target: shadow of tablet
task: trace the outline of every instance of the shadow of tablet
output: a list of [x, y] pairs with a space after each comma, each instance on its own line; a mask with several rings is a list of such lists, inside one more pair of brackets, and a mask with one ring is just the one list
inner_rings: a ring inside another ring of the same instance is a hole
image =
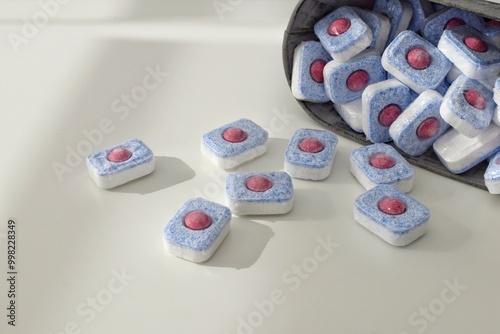
[[156, 156], [155, 159], [155, 170], [150, 174], [140, 178], [118, 187], [109, 190], [113, 192], [130, 193], [135, 193], [143, 195], [151, 193], [176, 185], [194, 178], [196, 174], [194, 170], [189, 167], [185, 162], [177, 158], [172, 157]]
[[273, 229], [263, 224], [251, 220], [232, 216], [231, 230], [217, 250], [209, 260], [199, 265], [214, 267], [226, 267], [238, 269], [250, 268], [258, 259], [274, 235]]
[[294, 202], [292, 210], [286, 214], [270, 215], [251, 215], [249, 217], [271, 223], [276, 223], [282, 221], [307, 221], [328, 220], [335, 216], [336, 205], [332, 201], [330, 195], [325, 191], [317, 189], [294, 189]]

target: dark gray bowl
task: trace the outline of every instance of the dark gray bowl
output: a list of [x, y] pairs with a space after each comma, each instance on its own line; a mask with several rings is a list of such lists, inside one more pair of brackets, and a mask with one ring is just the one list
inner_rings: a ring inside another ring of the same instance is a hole
[[[320, 19], [336, 8], [343, 6], [356, 6], [369, 9], [373, 6], [374, 0], [300, 0], [292, 14], [287, 28], [284, 35], [283, 46], [283, 61], [285, 74], [290, 87], [291, 81], [294, 48], [303, 41], [312, 40], [317, 40], [313, 30], [314, 24]], [[440, 175], [486, 190], [484, 182], [484, 173], [488, 164], [485, 161], [467, 172], [457, 175], [449, 172], [441, 163], [431, 147], [424, 155], [417, 157], [410, 156], [397, 149], [411, 164], [428, 170]], [[353, 131], [341, 118], [335, 110], [332, 103], [314, 103], [296, 100], [309, 116], [327, 128], [338, 134], [364, 145], [373, 144], [366, 139], [364, 134]], [[481, 0], [465, 0], [452, 2], [444, 0], [434, 2], [470, 10], [490, 18], [500, 17], [500, 5], [491, 3]]]

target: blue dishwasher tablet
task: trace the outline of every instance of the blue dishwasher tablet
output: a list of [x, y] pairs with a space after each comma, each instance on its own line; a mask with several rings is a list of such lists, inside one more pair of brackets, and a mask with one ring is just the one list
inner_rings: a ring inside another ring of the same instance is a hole
[[210, 258], [220, 245], [230, 230], [231, 212], [228, 207], [200, 198], [193, 198], [184, 203], [165, 227], [163, 233], [164, 246], [167, 251], [176, 256], [192, 262], [204, 262]]
[[133, 139], [119, 144], [101, 151], [92, 154], [87, 157], [87, 165], [89, 174], [96, 184], [100, 187], [106, 189], [115, 187], [149, 174], [154, 171], [155, 165], [155, 161], [153, 153], [143, 142], [137, 139]]

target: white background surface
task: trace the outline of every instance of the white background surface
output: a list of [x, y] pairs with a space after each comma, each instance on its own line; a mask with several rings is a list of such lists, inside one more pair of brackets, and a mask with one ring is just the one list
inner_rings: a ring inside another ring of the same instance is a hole
[[[271, 132], [267, 155], [241, 167], [240, 171], [281, 170], [287, 141], [297, 128], [322, 128], [305, 114], [291, 96], [282, 68], [280, 40], [295, 2], [289, 1], [233, 1], [221, 20], [210, 1], [191, 1], [183, 6], [177, 1], [113, 1], [100, 8], [96, 1], [73, 1], [61, 6], [56, 15], [16, 52], [8, 40], [9, 33], [21, 34], [23, 16], [30, 19], [41, 9], [35, 1], [24, 2], [2, 1], [0, 21], [1, 76], [0, 91], [2, 151], [0, 245], [0, 328], [2, 333], [307, 333], [381, 334], [424, 333], [497, 333], [500, 320], [499, 217], [500, 198], [416, 168], [416, 184], [410, 195], [431, 209], [430, 231], [425, 236], [405, 248], [393, 248], [354, 222], [352, 211], [355, 198], [365, 191], [349, 173], [349, 154], [357, 145], [341, 137], [331, 177], [321, 182], [294, 180], [296, 202], [292, 212], [284, 216], [233, 217], [231, 232], [214, 256], [205, 264], [194, 264], [165, 254], [162, 247], [162, 229], [178, 208], [189, 198], [200, 196], [222, 203], [225, 172], [210, 164], [199, 152], [201, 134], [243, 116], [251, 119]], [[54, 161], [66, 165], [67, 150], [84, 146], [85, 132], [97, 128], [105, 118], [113, 127], [91, 146], [93, 152], [131, 138], [141, 138], [155, 151], [158, 167], [152, 175], [110, 191], [98, 189], [87, 174], [85, 163], [77, 162], [59, 181], [53, 169]], [[6, 250], [7, 219], [13, 217], [17, 223], [17, 327], [7, 326], [7, 281]], [[133, 109], [117, 112], [115, 100], [140, 88], [149, 68], [168, 72], [168, 76]], [[335, 242], [339, 246], [319, 262], [313, 258], [318, 252], [318, 238]], [[122, 285], [114, 277], [124, 271], [129, 279]], [[456, 282], [463, 288], [455, 294], [447, 286]], [[270, 307], [271, 296], [278, 294], [280, 303]], [[97, 300], [96, 311], [91, 311], [92, 300]]]

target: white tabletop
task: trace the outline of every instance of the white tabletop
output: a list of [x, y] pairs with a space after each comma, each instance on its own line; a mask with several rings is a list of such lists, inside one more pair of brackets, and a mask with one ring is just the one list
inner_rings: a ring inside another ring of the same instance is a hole
[[[1, 333], [340, 333], [351, 334], [456, 333], [497, 333], [500, 296], [499, 197], [417, 168], [415, 185], [410, 195], [431, 209], [430, 230], [422, 238], [402, 249], [390, 246], [353, 220], [354, 199], [365, 191], [349, 172], [349, 153], [359, 145], [340, 137], [331, 177], [321, 182], [294, 180], [296, 202], [291, 213], [278, 216], [233, 217], [230, 234], [208, 262], [198, 265], [164, 253], [161, 230], [185, 200], [199, 196], [224, 204], [224, 179], [227, 173], [211, 164], [199, 152], [201, 134], [245, 116], [270, 131], [268, 153], [238, 169], [242, 171], [283, 170], [283, 154], [291, 135], [299, 128], [320, 128], [294, 101], [282, 71], [281, 38], [294, 4], [288, 1], [219, 1], [233, 8], [218, 15], [213, 2], [190, 2], [179, 8], [180, 1], [169, 1], [155, 7], [127, 1], [126, 11], [115, 0], [116, 17], [111, 9], [94, 17], [91, 8], [75, 0], [75, 6], [86, 7], [79, 13], [67, 2], [37, 33], [15, 48], [10, 38], [1, 38], [0, 125], [3, 147], [0, 212]], [[84, 155], [132, 138], [140, 138], [152, 148], [158, 161], [155, 173], [110, 191], [98, 188], [87, 174]], [[34, 18], [37, 6], [19, 8], [11, 18], [2, 13], [0, 36], [22, 35], [23, 17]], [[7, 275], [8, 218], [16, 222], [15, 275]], [[16, 310], [16, 327], [7, 324], [8, 305], [14, 299]], [[7, 296], [9, 276], [15, 277], [15, 298]]]

